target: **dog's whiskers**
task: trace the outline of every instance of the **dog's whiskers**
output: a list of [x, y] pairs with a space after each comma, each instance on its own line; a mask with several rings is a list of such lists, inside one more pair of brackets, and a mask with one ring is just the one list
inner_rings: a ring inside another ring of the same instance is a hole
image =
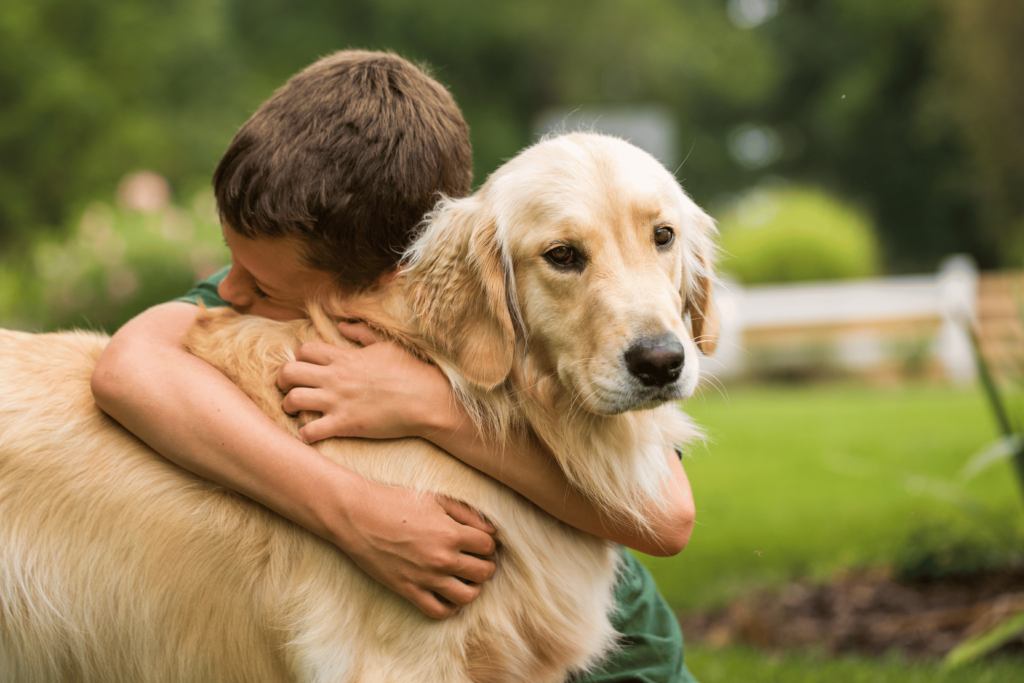
[[726, 388], [723, 382], [716, 376], [713, 373], [707, 372], [703, 374], [702, 379], [706, 378], [707, 382], [698, 385], [695, 394], [700, 394], [704, 401], [705, 408], [707, 404], [704, 390], [705, 386], [711, 386], [715, 388], [722, 397], [728, 404], [728, 396]]

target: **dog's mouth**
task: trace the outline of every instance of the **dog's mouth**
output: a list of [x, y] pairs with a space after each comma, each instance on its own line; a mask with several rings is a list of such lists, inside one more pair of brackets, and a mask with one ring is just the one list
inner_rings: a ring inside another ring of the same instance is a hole
[[591, 412], [602, 415], [617, 415], [632, 411], [650, 410], [666, 403], [685, 399], [690, 397], [696, 389], [696, 382], [690, 379], [691, 373], [686, 372], [677, 381], [661, 386], [645, 386], [631, 377], [613, 386], [600, 386], [598, 382], [592, 383], [587, 391], [583, 393], [583, 402]]
[[668, 402], [687, 398], [688, 394], [683, 390], [682, 382], [677, 382], [670, 385], [658, 387], [645, 387], [623, 392], [613, 396], [609, 396], [601, 402], [603, 410], [598, 411], [604, 414], [614, 415], [632, 411], [638, 411], [654, 409]]
[[636, 404], [626, 410], [646, 410], [655, 408], [665, 403], [672, 401], [681, 400], [689, 397], [693, 393], [684, 391], [683, 382], [680, 381], [670, 386], [656, 388], [638, 392], [634, 403]]

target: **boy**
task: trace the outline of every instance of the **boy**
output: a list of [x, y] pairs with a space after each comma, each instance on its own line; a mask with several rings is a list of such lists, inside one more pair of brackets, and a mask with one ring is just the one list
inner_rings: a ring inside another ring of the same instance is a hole
[[[458, 197], [470, 191], [470, 153], [467, 127], [448, 92], [413, 66], [394, 55], [349, 51], [326, 57], [292, 78], [239, 131], [215, 171], [214, 184], [232, 266], [199, 286], [189, 298], [149, 309], [117, 332], [97, 365], [92, 384], [98, 405], [159, 452], [185, 468], [245, 494], [335, 544], [371, 576], [408, 599], [430, 617], [443, 618], [474, 599], [493, 572], [493, 530], [472, 510], [452, 501], [368, 482], [280, 430], [225, 377], [184, 350], [180, 339], [197, 314], [196, 300], [281, 320], [304, 316], [304, 302], [320, 288], [333, 286], [347, 292], [369, 287], [393, 271], [418, 222], [440, 193]], [[677, 460], [666, 491], [670, 513], [652, 516], [653, 537], [605, 518], [571, 487], [536, 440], [525, 439], [504, 452], [466, 420], [441, 373], [390, 343], [374, 343], [364, 327], [342, 324], [341, 332], [366, 345], [361, 351], [306, 344], [281, 375], [285, 411], [316, 410], [325, 414], [302, 433], [307, 443], [331, 436], [395, 437], [420, 436], [509, 485], [558, 518], [581, 529], [653, 554], [679, 552], [689, 536], [693, 515], [689, 484]], [[629, 555], [619, 594], [622, 611], [617, 627], [631, 636], [619, 657], [626, 665], [609, 662], [595, 680], [679, 680], [683, 652], [678, 628], [645, 571]]]

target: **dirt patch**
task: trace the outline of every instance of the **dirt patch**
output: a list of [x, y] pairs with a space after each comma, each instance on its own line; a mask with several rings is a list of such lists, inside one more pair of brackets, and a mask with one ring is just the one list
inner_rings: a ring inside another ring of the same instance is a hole
[[[680, 620], [687, 640], [714, 646], [745, 644], [774, 651], [814, 648], [833, 654], [881, 655], [896, 648], [909, 658], [939, 658], [970, 637], [984, 632], [1007, 616], [1024, 610], [1024, 566], [1005, 570], [910, 582], [897, 582], [884, 569], [846, 573], [825, 584], [797, 582], [776, 590], [756, 592], [716, 611], [687, 613]], [[1024, 641], [1019, 638], [1007, 644], [999, 653], [1024, 657]]]

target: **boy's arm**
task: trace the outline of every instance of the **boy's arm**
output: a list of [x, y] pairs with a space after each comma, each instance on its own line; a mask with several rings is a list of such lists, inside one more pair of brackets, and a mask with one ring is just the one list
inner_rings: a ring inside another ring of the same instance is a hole
[[377, 343], [367, 327], [342, 323], [339, 328], [344, 335], [366, 346], [356, 351], [319, 343], [308, 343], [299, 348], [298, 361], [284, 366], [278, 386], [288, 392], [283, 404], [287, 411], [312, 410], [324, 413], [324, 417], [306, 425], [300, 435], [309, 443], [333, 436], [376, 438], [421, 436], [476, 469], [503, 482], [557, 518], [577, 528], [652, 555], [669, 556], [682, 551], [689, 539], [696, 516], [688, 478], [675, 452], [666, 451], [672, 475], [663, 487], [664, 505], [650, 511], [650, 532], [645, 532], [625, 521], [609, 517], [602, 509], [572, 486], [549, 452], [535, 437], [525, 436], [503, 448], [496, 440], [480, 434], [453, 396], [449, 384], [437, 368], [424, 363], [390, 341]]
[[649, 555], [666, 557], [676, 555], [684, 549], [690, 538], [695, 520], [694, 504], [688, 479], [677, 454], [670, 450], [664, 454], [671, 469], [671, 476], [662, 487], [664, 506], [651, 509], [647, 517], [650, 531], [641, 531], [628, 522], [613, 518], [571, 484], [548, 450], [534, 438], [528, 436], [503, 448], [478, 433], [467, 416], [455, 414], [446, 419], [441, 412], [435, 419], [443, 420], [436, 428], [426, 430], [423, 436], [469, 465], [501, 481], [526, 497], [553, 516], [581, 530], [624, 545]]
[[[493, 530], [470, 509], [451, 500], [418, 495], [406, 489], [376, 485], [330, 460], [277, 427], [250, 399], [219, 371], [186, 351], [181, 340], [200, 309], [188, 303], [175, 302], [151, 308], [125, 325], [114, 336], [98, 362], [91, 384], [98, 406], [164, 456], [188, 470], [229, 487], [261, 503], [341, 548], [367, 573], [405, 597], [430, 616], [437, 618], [452, 615], [456, 606], [470, 602], [479, 594], [480, 584], [493, 574], [494, 564], [473, 555], [489, 556], [494, 551]], [[456, 576], [475, 582], [473, 586], [463, 583]]]

